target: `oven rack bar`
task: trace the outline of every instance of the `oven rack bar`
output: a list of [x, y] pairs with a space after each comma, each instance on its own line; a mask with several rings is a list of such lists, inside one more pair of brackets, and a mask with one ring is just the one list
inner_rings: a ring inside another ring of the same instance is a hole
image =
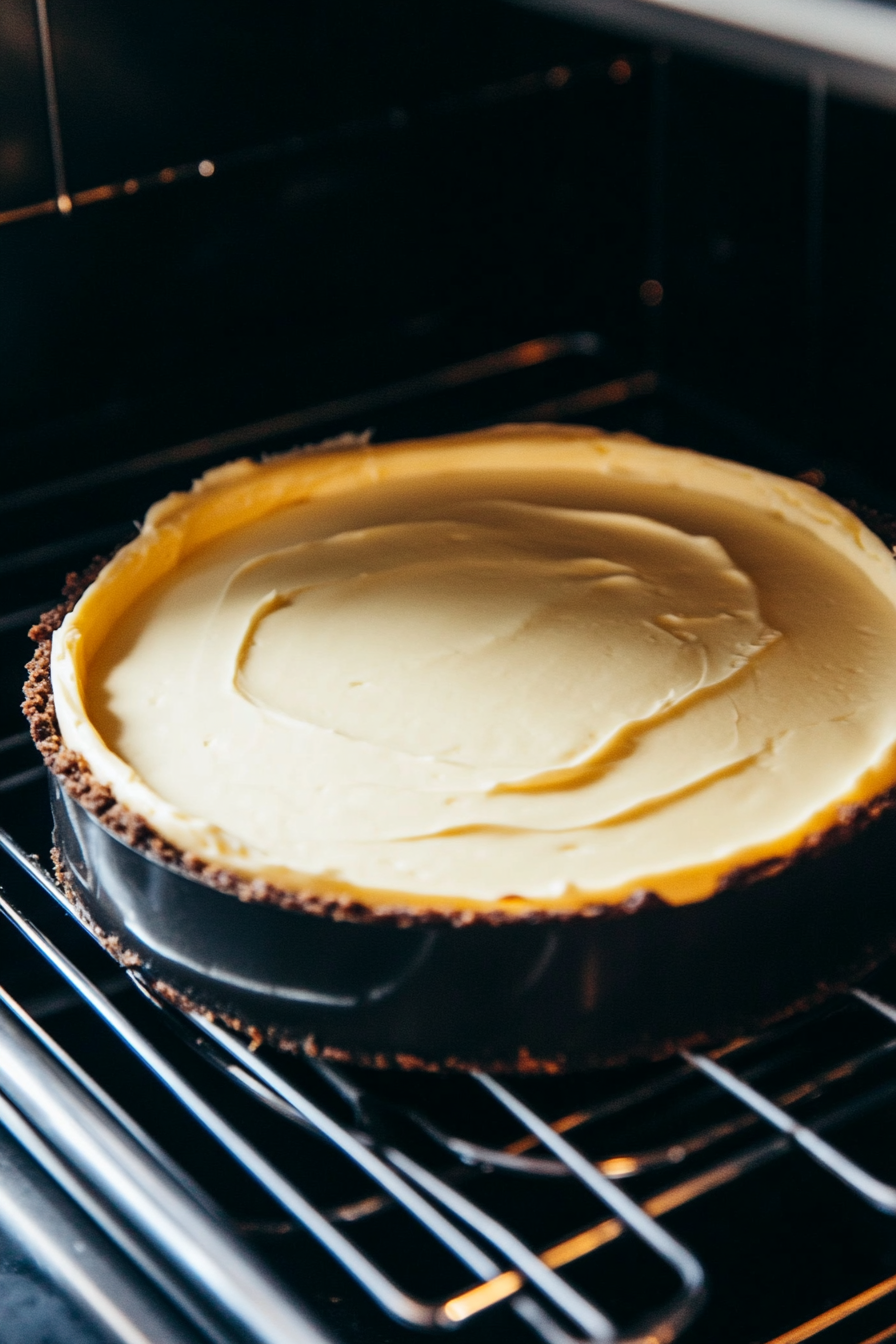
[[[648, 1200], [641, 1211], [651, 1220], [737, 1178], [790, 1149], [790, 1135], [762, 1143]], [[133, 1027], [59, 951], [5, 899], [0, 898], [0, 908], [119, 1034], [123, 1035], [142, 1059], [148, 1046], [150, 1068], [154, 1049]], [[332, 1122], [230, 1033], [197, 1014], [188, 1016], [191, 1026], [204, 1033], [285, 1104], [310, 1123], [337, 1131]], [[441, 1304], [441, 1322], [458, 1324], [497, 1303], [519, 1295], [529, 1276], [518, 1267], [488, 1275], [484, 1257], [477, 1262], [483, 1280], [479, 1285]], [[565, 1265], [615, 1240], [623, 1233], [626, 1224], [616, 1215], [540, 1254], [547, 1268]], [[557, 1132], [493, 1079], [481, 1077], [482, 1085], [499, 1093], [504, 1104], [520, 1118], [529, 1135], [575, 1162], [599, 1179], [601, 1174], [564, 1141]], [[684, 1297], [668, 1312], [663, 1323], [672, 1339], [697, 1310], [702, 1290], [700, 1268], [685, 1255], [681, 1261], [686, 1281]], [[433, 1192], [457, 1201], [458, 1192], [433, 1174], [417, 1167], [407, 1155], [394, 1150], [386, 1150], [393, 1164]], [[48, 875], [7, 836], [0, 834], [0, 843], [54, 898], [64, 904], [64, 898]], [[855, 1117], [865, 1106], [891, 1098], [896, 1089], [895, 1082], [880, 1096], [872, 1094], [817, 1123], [812, 1133]], [[537, 1304], [524, 1296], [521, 1313], [538, 1329]], [[183, 1100], [183, 1080], [172, 1076], [171, 1066], [164, 1060], [162, 1067]], [[850, 1182], [858, 1195], [868, 1198], [862, 1182]], [[220, 1138], [219, 1120], [213, 1120], [213, 1133]], [[653, 1220], [652, 1229], [663, 1232]], [[437, 1324], [434, 1312], [429, 1324]]]
[[[149, 491], [157, 493], [150, 480], [155, 474], [208, 466], [231, 454], [266, 447], [303, 433], [342, 433], [370, 414], [575, 357], [597, 363], [604, 349], [603, 337], [592, 329], [544, 335], [405, 379], [88, 470], [0, 494], [0, 514], [11, 514], [145, 480]], [[837, 464], [820, 463], [810, 454], [770, 434], [748, 417], [730, 410], [698, 390], [649, 368], [586, 385], [568, 393], [528, 404], [511, 406], [501, 418], [511, 421], [589, 419], [597, 412], [662, 392], [672, 404], [710, 423], [727, 440], [742, 444], [761, 466], [793, 475], [820, 466], [834, 478], [837, 489], [853, 496], [882, 495], [860, 473]], [[61, 567], [75, 558], [120, 544], [131, 532], [134, 525], [114, 512], [106, 526], [0, 556], [0, 577], [24, 573], [31, 567], [58, 559]], [[58, 600], [50, 594], [45, 601], [0, 614], [0, 634], [28, 626]], [[494, 423], [487, 419], [465, 427]], [[338, 437], [331, 442], [335, 450], [340, 446]]]
[[[108, 465], [0, 494], [0, 513], [8, 513], [153, 474], [158, 471], [248, 449], [277, 438], [346, 421], [411, 401], [574, 356], [596, 358], [603, 349], [603, 338], [594, 331], [584, 330], [565, 333], [553, 333], [405, 379], [230, 429]], [[655, 390], [655, 374], [636, 375], [634, 380], [617, 380], [601, 385], [604, 394], [595, 389], [597, 407], [625, 400], [629, 396]]]
[[[97, 1320], [107, 1336], [126, 1344], [201, 1344], [201, 1336], [185, 1317], [171, 1310], [168, 1300], [150, 1281], [134, 1275], [133, 1263], [118, 1248], [47, 1173], [10, 1134], [0, 1133], [0, 1227], [65, 1294], [81, 1311]], [[19, 1126], [26, 1122], [10, 1107]], [[29, 1137], [38, 1142], [34, 1130]]]
[[[489, 1274], [486, 1258], [474, 1248], [471, 1256], [482, 1279], [479, 1285], [441, 1304], [441, 1323], [458, 1324], [509, 1298], [516, 1298], [522, 1314], [543, 1338], [559, 1338], [536, 1303], [521, 1291], [533, 1275], [525, 1273], [517, 1255], [517, 1267]], [[650, 1221], [651, 1235], [665, 1236], [655, 1219], [791, 1150], [791, 1133], [763, 1142], [646, 1201], [641, 1212]], [[4, 898], [0, 898], [0, 908], [69, 982], [152, 1069], [158, 1062], [157, 1053], [114, 1006], [32, 925]], [[305, 1122], [339, 1135], [340, 1128], [233, 1035], [194, 1013], [188, 1022], [212, 1041]], [[598, 1184], [604, 1202], [618, 1199], [621, 1192], [608, 1187], [609, 1181], [550, 1126], [496, 1080], [480, 1075], [480, 1082], [518, 1117], [529, 1135], [588, 1173], [588, 1184]], [[545, 1268], [559, 1268], [616, 1240], [627, 1226], [618, 1214], [540, 1254]], [[697, 1310], [702, 1293], [701, 1267], [676, 1245], [672, 1256], [681, 1256], [685, 1292], [663, 1319], [667, 1338], [674, 1338]], [[391, 1163], [440, 1200], [449, 1200], [466, 1215], [472, 1208], [455, 1189], [398, 1150], [385, 1149]], [[878, 1095], [866, 1096], [817, 1122], [813, 1131], [823, 1144], [819, 1131], [853, 1118], [868, 1105], [893, 1098], [895, 1082]], [[48, 875], [8, 837], [0, 833], [0, 844], [63, 906], [64, 898]], [[161, 1071], [183, 1101], [185, 1081], [163, 1059]], [[476, 1231], [482, 1232], [481, 1210], [474, 1209], [470, 1218]], [[869, 1194], [863, 1182], [846, 1182], [866, 1200]], [[591, 1331], [591, 1339], [614, 1338], [612, 1334]], [[220, 1119], [214, 1118], [212, 1132], [221, 1137]], [[438, 1324], [435, 1312], [427, 1324]], [[344, 1142], [347, 1131], [338, 1136]]]
[[258, 166], [299, 161], [354, 144], [361, 145], [377, 139], [406, 134], [413, 126], [430, 124], [485, 108], [562, 92], [574, 80], [577, 86], [607, 79], [607, 60], [584, 61], [571, 68], [561, 64], [447, 95], [414, 107], [395, 106], [330, 127], [312, 130], [235, 150], [216, 152], [189, 161], [70, 192], [67, 188], [60, 119], [45, 0], [35, 0], [38, 17], [48, 135], [50, 139], [56, 195], [0, 211], [0, 227], [51, 214], [69, 215], [73, 210], [189, 182], [196, 182]]
[[[596, 1160], [595, 1166], [611, 1180], [622, 1181], [650, 1172], [672, 1167], [758, 1125], [762, 1117], [758, 1110], [751, 1108], [729, 1119], [680, 1134], [673, 1143], [646, 1149], [635, 1148]], [[446, 1132], [418, 1111], [404, 1107], [402, 1114], [438, 1145], [467, 1165], [477, 1165], [535, 1176], [560, 1177], [566, 1174], [564, 1163], [554, 1158], [526, 1157], [525, 1153], [540, 1145], [533, 1132], [501, 1148], [471, 1142]], [[693, 1067], [688, 1063], [606, 1103], [583, 1108], [552, 1121], [551, 1127], [557, 1134], [566, 1134], [645, 1102], [656, 1100], [691, 1076]], [[843, 1081], [896, 1051], [896, 1036], [826, 1067], [775, 1096], [771, 1101], [782, 1109], [822, 1093], [829, 1086]], [[354, 1106], [370, 1108], [370, 1098], [362, 1098], [361, 1089], [347, 1083], [334, 1065], [314, 1061], [315, 1065]], [[364, 1210], [347, 1208], [341, 1215], [348, 1221], [357, 1221], [382, 1209], [387, 1202], [385, 1198], [364, 1201]], [[746, 1081], [761, 1075], [782, 1062], [780, 1050], [739, 1075]], [[282, 1106], [274, 1094], [260, 1092], [257, 1078], [252, 1088], [276, 1110]], [[713, 1050], [712, 1060], [717, 1060], [743, 1042]], [[777, 1034], [771, 1029], [763, 1039], [770, 1043]]]
[[[0, 514], [12, 514], [146, 480], [150, 496], [159, 491], [150, 484], [152, 476], [182, 467], [203, 469], [232, 454], [277, 443], [281, 449], [293, 434], [337, 432], [330, 446], [335, 450], [355, 440], [338, 437], [353, 423], [360, 424], [371, 413], [575, 357], [597, 363], [604, 347], [602, 337], [592, 330], [545, 335], [406, 379], [86, 471], [0, 494]], [[793, 475], [821, 467], [840, 496], [883, 499], [885, 506], [895, 502], [854, 469], [817, 460], [804, 450], [773, 437], [748, 417], [730, 411], [700, 391], [648, 368], [627, 375], [592, 383], [565, 394], [509, 409], [502, 419], [519, 422], [589, 419], [600, 411], [658, 394], [713, 426], [727, 440], [742, 444], [759, 466]], [[135, 523], [117, 516], [113, 501], [112, 519], [103, 526], [0, 556], [0, 579], [25, 574], [34, 567], [58, 561], [60, 569], [116, 547], [133, 535]], [[0, 635], [29, 626], [58, 600], [50, 594], [43, 601], [0, 614]]]
[[[756, 1143], [655, 1194], [644, 1202], [644, 1209], [655, 1219], [732, 1183], [768, 1162], [793, 1151], [789, 1139], [780, 1135]], [[205, 1054], [233, 1079], [280, 1114], [288, 1113], [295, 1122], [304, 1126], [307, 1121], [267, 1087], [251, 1056], [242, 1055], [252, 1072], [234, 1064], [234, 1050], [217, 1050], [205, 1028], [205, 1019], [198, 1017], [193, 1024], [203, 1035], [195, 1040]], [[618, 1239], [625, 1228], [618, 1218], [609, 1218], [544, 1250], [540, 1257], [554, 1268], [569, 1264]], [[823, 1090], [826, 1082], [843, 1081], [872, 1061], [883, 1059], [896, 1048], [896, 1039], [890, 1039], [798, 1084], [778, 1100], [791, 1104]], [[551, 1121], [553, 1131], [568, 1132], [601, 1111], [614, 1112], [662, 1095], [669, 1086], [694, 1075], [692, 1067], [687, 1065], [606, 1105]], [[453, 1319], [466, 1319], [498, 1301], [503, 1301], [523, 1286], [522, 1276], [511, 1270], [445, 1304]], [[843, 1126], [896, 1099], [896, 1078], [863, 1091], [860, 1096], [815, 1119], [814, 1128], [819, 1134]], [[373, 1100], [360, 1086], [347, 1080], [336, 1066], [316, 1060], [311, 1063], [351, 1105], [370, 1117]], [[358, 1222], [383, 1210], [389, 1198], [375, 1195], [354, 1205], [338, 1207], [327, 1214], [334, 1221]], [[493, 1160], [498, 1153], [538, 1144], [537, 1136], [531, 1134], [502, 1150], [480, 1148], [485, 1157], [474, 1157], [474, 1165], [484, 1161], [487, 1169], [500, 1165]], [[615, 1179], [625, 1179], [630, 1158], [623, 1156], [596, 1162], [596, 1167], [615, 1169]], [[446, 1174], [455, 1185], [471, 1175], [471, 1165], [460, 1165]], [[183, 1015], [154, 995], [155, 1004], [183, 1028]], [[529, 1174], [558, 1175], [555, 1162], [531, 1168]], [[785, 1037], [792, 1024], [765, 1033], [773, 1042]], [[760, 1122], [757, 1115], [746, 1114], [734, 1133]], [[717, 1058], [745, 1043], [738, 1042], [713, 1053]], [[419, 1124], [418, 1114], [402, 1107], [405, 1118]], [[682, 1158], [673, 1153], [664, 1165], [674, 1167]], [[759, 1073], [767, 1064], [744, 1071], [744, 1077]], [[769, 1063], [780, 1063], [781, 1053], [778, 1049]], [[463, 1146], [456, 1142], [446, 1146], [453, 1153]]]
[[[827, 1310], [800, 1325], [774, 1338], [767, 1344], [802, 1344], [834, 1327], [896, 1291], [896, 1274], [882, 1281]], [[896, 1337], [896, 1323], [864, 1339], [861, 1344], [881, 1344]]]
[[[750, 1126], [763, 1117], [785, 1137], [763, 1141], [646, 1200], [642, 1210], [654, 1219], [742, 1177], [766, 1162], [791, 1152], [794, 1140], [819, 1164], [865, 1201], [885, 1213], [893, 1213], [893, 1190], [846, 1158], [823, 1138], [823, 1132], [855, 1120], [868, 1110], [896, 1099], [896, 1078], [816, 1120], [812, 1129], [800, 1125], [726, 1069], [720, 1081], [711, 1068], [701, 1070], [715, 1086], [751, 1108], [743, 1126], [732, 1126], [733, 1132]], [[610, 1181], [600, 1170], [608, 1166], [618, 1180], [635, 1173], [624, 1169], [630, 1159], [624, 1156], [591, 1163], [563, 1140], [559, 1132], [577, 1127], [568, 1121], [583, 1120], [582, 1113], [548, 1124], [493, 1079], [479, 1074], [480, 1082], [489, 1090], [502, 1096], [504, 1104], [523, 1122], [529, 1140], [573, 1158], [587, 1184]], [[280, 1112], [290, 1093], [288, 1086], [272, 1088], [272, 1071], [232, 1035], [197, 1014], [188, 1014], [192, 1025], [255, 1079], [254, 1095]], [[543, 1251], [541, 1258], [554, 1267], [568, 1264], [617, 1239], [625, 1231], [625, 1221], [614, 1216]], [[466, 1319], [518, 1291], [525, 1279], [511, 1270], [451, 1300], [444, 1308], [453, 1319]], [[884, 1057], [896, 1050], [896, 1039], [891, 1039], [829, 1069], [830, 1080], [841, 1081], [867, 1063]], [[793, 1102], [819, 1090], [829, 1075], [808, 1078], [782, 1099]], [[685, 1069], [666, 1076], [675, 1082], [699, 1069], [698, 1059], [714, 1066], [708, 1057], [685, 1055]], [[354, 1089], [359, 1112], [369, 1115], [374, 1108], [360, 1087], [342, 1082], [341, 1093]], [[373, 1198], [348, 1222], [379, 1212], [387, 1201]], [[665, 1089], [665, 1079], [635, 1094], [640, 1101]], [[315, 1062], [318, 1071], [340, 1082], [337, 1068]], [[741, 1040], [714, 1053], [719, 1056], [744, 1045]], [[493, 1150], [484, 1150], [487, 1167], [493, 1167]], [[545, 1164], [529, 1174], [558, 1174], [544, 1171]], [[302, 1123], [304, 1115], [296, 1108], [294, 1118]], [[156, 999], [159, 1007], [171, 1012], [167, 1005]], [[694, 1280], [694, 1299], [701, 1293]], [[673, 1155], [666, 1165], [682, 1160]], [[776, 1113], [773, 1122], [764, 1110]]]
[[[705, 1288], [702, 1268], [694, 1257], [600, 1171], [507, 1088], [481, 1072], [474, 1074], [478, 1081], [507, 1110], [553, 1150], [563, 1167], [612, 1209], [621, 1225], [633, 1232], [678, 1274], [682, 1288], [682, 1300], [663, 1320], [664, 1327], [677, 1335], [698, 1309]], [[483, 1233], [534, 1283], [547, 1292], [543, 1262], [529, 1253], [520, 1255], [520, 1244], [444, 1181], [425, 1170], [399, 1150], [386, 1145], [388, 1159], [478, 1231]], [[299, 1116], [320, 1128], [319, 1108], [310, 1108], [308, 1101], [272, 1067], [243, 1044], [236, 1036], [197, 1012], [186, 1013], [191, 1023]], [[456, 1314], [446, 1305], [445, 1312], [453, 1320]], [[325, 1115], [324, 1124], [332, 1124]]]
[[880, 1211], [889, 1214], [896, 1214], [896, 1188], [872, 1175], [819, 1135], [815, 1130], [794, 1120], [788, 1113], [742, 1079], [707, 1056], [683, 1051], [682, 1057], [732, 1096], [790, 1139], [812, 1157], [814, 1161]]
[[[4, 990], [0, 990], [0, 1123], [81, 1208], [193, 1322], [201, 1335], [216, 1344], [227, 1344], [233, 1337], [202, 1304], [208, 1298], [239, 1330], [242, 1337], [264, 1344], [276, 1344], [293, 1337], [302, 1344], [327, 1344], [329, 1337], [228, 1230], [224, 1216], [196, 1193], [191, 1183], [80, 1069]], [[183, 1278], [193, 1291], [184, 1291]]]
[[[452, 1314], [451, 1303], [426, 1304], [403, 1292], [313, 1207], [226, 1119], [214, 1109], [106, 996], [5, 896], [0, 894], [0, 911], [186, 1108], [298, 1223], [310, 1231], [387, 1312], [406, 1323], [431, 1328], [458, 1325], [463, 1318]], [[641, 1329], [621, 1336], [609, 1319], [504, 1227], [453, 1191], [451, 1212], [514, 1265], [519, 1279], [525, 1279], [578, 1327], [588, 1341], [647, 1340], [657, 1328], [671, 1341], [698, 1310], [703, 1293], [703, 1272], [695, 1259], [632, 1201], [597, 1172], [593, 1179], [587, 1164], [566, 1144], [563, 1160], [581, 1180], [581, 1170], [589, 1170], [585, 1182], [643, 1240], [680, 1274], [683, 1293]], [[432, 1194], [434, 1175], [416, 1168], [408, 1155], [390, 1149], [392, 1161], [385, 1160], [311, 1101], [228, 1032], [198, 1014], [185, 1014], [192, 1025], [206, 1034], [370, 1176], [480, 1278], [481, 1285], [498, 1276], [500, 1267], [414, 1188], [423, 1184]], [[0, 845], [45, 892], [71, 913], [63, 893], [34, 857], [26, 854], [6, 832], [0, 831]], [[514, 1308], [548, 1344], [573, 1339], [525, 1293]], [[518, 1107], [525, 1105], [506, 1091], [505, 1104]], [[412, 1184], [398, 1173], [401, 1169], [411, 1175]], [[0, 1086], [5, 1086], [1, 1054]], [[437, 1195], [441, 1203], [449, 1186]]]
[[[0, 910], [107, 1025], [150, 1070], [204, 1128], [297, 1222], [306, 1227], [388, 1312], [416, 1326], [439, 1324], [434, 1310], [402, 1293], [380, 1270], [318, 1212], [216, 1109], [210, 1106], [174, 1066], [146, 1038], [97, 986], [4, 896], [0, 894]], [[38, 885], [68, 910], [64, 896], [51, 877], [32, 856], [26, 855], [11, 837], [0, 830], [0, 847], [10, 854]], [[469, 1254], [474, 1256], [476, 1248], [469, 1244]], [[397, 1181], [390, 1192], [398, 1194]], [[446, 1230], [447, 1237], [451, 1240], [452, 1230]]]
[[34, 0], [37, 23], [44, 98], [54, 180], [55, 206], [60, 213], [68, 213], [73, 206], [68, 191], [60, 119], [55, 68], [52, 45], [51, 30], [46, 0]]

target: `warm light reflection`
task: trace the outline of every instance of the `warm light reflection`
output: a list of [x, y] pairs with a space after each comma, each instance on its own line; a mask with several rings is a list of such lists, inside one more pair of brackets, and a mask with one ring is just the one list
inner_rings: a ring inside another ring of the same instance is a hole
[[522, 1288], [524, 1281], [522, 1276], [516, 1271], [508, 1271], [446, 1302], [442, 1310], [445, 1317], [452, 1323], [459, 1323], [511, 1296]]
[[896, 1276], [893, 1276], [788, 1332], [775, 1338], [770, 1344], [800, 1344], [875, 1302], [896, 1290]]
[[546, 81], [551, 88], [558, 89], [564, 87], [568, 82], [572, 76], [572, 72], [567, 66], [555, 66], [548, 71], [546, 75]]
[[[54, 198], [0, 211], [0, 226], [51, 213], [70, 214], [73, 208], [136, 193], [143, 190], [194, 178], [196, 174], [206, 178], [253, 161], [264, 162], [282, 156], [292, 156], [304, 148], [303, 137], [292, 135], [283, 140], [259, 145], [221, 156], [217, 162], [209, 159], [188, 163], [78, 192], [71, 196], [63, 192]], [[481, 89], [471, 90], [460, 98], [443, 99], [432, 106], [437, 115], [453, 114], [461, 107], [479, 105], [484, 97], [489, 101], [522, 98], [543, 94], [545, 89], [562, 90], [574, 77], [573, 69], [565, 65], [556, 65], [546, 71], [542, 68]], [[340, 141], [346, 135], [367, 134], [377, 123], [376, 117], [353, 121], [333, 128], [333, 136]], [[625, 83], [631, 77], [632, 67], [624, 58], [618, 58], [609, 68], [609, 76], [615, 83]], [[388, 124], [393, 130], [407, 125], [407, 113], [402, 109], [392, 109], [387, 118]], [[586, 67], [575, 72], [576, 80], [602, 78], [602, 64], [592, 69]], [[3, 142], [3, 150], [8, 155], [17, 151], [8, 139]], [[7, 172], [14, 172], [14, 166], [6, 164]]]
[[606, 1220], [579, 1234], [564, 1241], [542, 1253], [540, 1257], [549, 1268], [556, 1269], [572, 1263], [599, 1248], [617, 1239], [625, 1229], [620, 1221], [614, 1218]]
[[[642, 1207], [651, 1218], [657, 1218], [737, 1178], [745, 1169], [742, 1163], [732, 1161], [672, 1187], [647, 1200]], [[626, 1229], [618, 1218], [610, 1217], [540, 1253], [540, 1259], [550, 1268], [555, 1270], [580, 1259], [601, 1247], [618, 1239]], [[511, 1296], [523, 1286], [524, 1279], [515, 1271], [507, 1271], [448, 1301], [443, 1308], [444, 1315], [453, 1322], [462, 1321]], [[770, 1344], [795, 1344], [811, 1336], [792, 1334], [776, 1340]], [[877, 1289], [868, 1290], [870, 1294], [884, 1295], [879, 1284]], [[864, 1294], [864, 1298], [869, 1302], [877, 1299]], [[886, 1281], [896, 1287], [896, 1278]]]
[[622, 1156], [605, 1160], [599, 1164], [599, 1168], [602, 1173], [611, 1178], [617, 1178], [632, 1174], [638, 1170], [638, 1162], [634, 1158]]
[[32, 218], [41, 215], [55, 213], [58, 207], [56, 202], [53, 198], [21, 207], [14, 208], [0, 213], [0, 226]]
[[892, 1325], [869, 1338], [863, 1341], [862, 1344], [883, 1344], [883, 1341], [888, 1341], [896, 1337], [896, 1325]]
[[639, 286], [639, 293], [642, 303], [649, 307], [656, 307], [662, 302], [664, 295], [663, 285], [657, 279], [647, 279]]
[[[591, 1116], [591, 1111], [581, 1111], [571, 1113], [552, 1122], [551, 1127], [554, 1131], [561, 1134], [586, 1122]], [[528, 1134], [504, 1147], [504, 1152], [513, 1155], [523, 1154], [538, 1146], [538, 1141], [534, 1135]]]
[[546, 342], [542, 340], [532, 340], [518, 344], [515, 348], [515, 366], [520, 368], [538, 364], [544, 361], [547, 347]]
[[73, 203], [79, 206], [113, 198], [118, 193], [118, 189], [112, 185], [104, 185], [95, 188], [76, 193], [73, 199]]

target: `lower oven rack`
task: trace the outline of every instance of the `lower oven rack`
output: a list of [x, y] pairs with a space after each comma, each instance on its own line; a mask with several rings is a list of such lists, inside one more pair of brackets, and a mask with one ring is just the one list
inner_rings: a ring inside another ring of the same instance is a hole
[[[458, 1330], [471, 1339], [672, 1341], [717, 1339], [720, 1319], [731, 1342], [788, 1344], [829, 1334], [831, 1344], [869, 1344], [895, 1336], [896, 1166], [874, 1140], [867, 1157], [855, 1135], [896, 1106], [894, 990], [882, 979], [749, 1041], [658, 1065], [570, 1080], [394, 1079], [319, 1061], [295, 1061], [252, 1048], [228, 1029], [158, 999], [134, 971], [102, 975], [62, 948], [49, 912], [66, 899], [41, 861], [27, 851], [41, 825], [43, 769], [22, 760], [0, 780], [8, 878], [0, 912], [57, 977], [50, 993], [0, 991], [0, 1124], [118, 1246], [153, 1300], [142, 1328], [137, 1288], [129, 1311], [93, 1308], [111, 1339], [402, 1340], [408, 1332]], [[21, 576], [36, 597], [45, 572], [128, 534], [114, 513], [121, 489], [156, 494], [167, 473], [302, 430], [357, 429], [357, 417], [418, 401], [426, 424], [426, 398], [569, 360], [579, 365], [532, 401], [518, 379], [508, 391], [506, 419], [608, 418], [618, 405], [634, 427], [660, 435], [663, 387], [653, 372], [598, 378], [600, 342], [591, 332], [532, 341], [416, 380], [95, 472], [0, 499], [0, 510], [67, 505], [87, 493], [108, 491], [109, 514], [87, 533], [0, 556], [0, 576]], [[744, 1303], [724, 1277], [737, 1281], [739, 1249], [708, 1274], [693, 1243], [694, 1213], [724, 1238], [732, 1214], [718, 1203], [784, 1162], [806, 1181], [824, 1216], [852, 1200], [871, 1251], [838, 1280], [819, 1277], [791, 1301], [770, 1301], [759, 1327], [737, 1320]], [[41, 1023], [83, 1004], [81, 1021], [109, 1031], [258, 1190], [265, 1217], [235, 1219], [209, 1204], [208, 1192], [143, 1127], [139, 1104], [122, 1105]], [[356, 1286], [323, 1297], [299, 1264], [293, 1277], [267, 1248], [301, 1229], [317, 1242]], [[716, 440], [717, 450], [769, 463], [775, 450], [740, 423], [740, 447]], [[0, 635], [20, 633], [49, 601], [20, 602], [0, 620]], [[0, 741], [0, 758], [15, 761], [28, 735], [12, 731]], [[666, 414], [674, 419], [688, 395], [668, 393]], [[291, 1133], [303, 1145], [304, 1167], [291, 1162]], [[483, 422], [470, 407], [456, 412], [461, 425]], [[782, 450], [786, 471], [812, 466]], [[328, 1186], [319, 1171], [337, 1159], [341, 1165]]]

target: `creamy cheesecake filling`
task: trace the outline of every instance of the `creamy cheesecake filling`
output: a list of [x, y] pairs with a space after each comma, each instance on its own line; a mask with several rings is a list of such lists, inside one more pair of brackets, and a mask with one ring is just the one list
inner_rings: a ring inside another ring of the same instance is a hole
[[846, 510], [807, 486], [699, 455], [565, 427], [508, 428], [458, 439], [231, 465], [151, 510], [141, 535], [105, 569], [54, 639], [53, 679], [62, 734], [103, 782], [169, 840], [200, 857], [288, 887], [351, 893], [369, 901], [487, 904], [510, 897], [557, 906], [619, 901], [646, 887], [674, 902], [705, 898], [734, 867], [784, 853], [835, 820], [842, 805], [868, 799], [896, 780], [896, 568], [885, 547]]

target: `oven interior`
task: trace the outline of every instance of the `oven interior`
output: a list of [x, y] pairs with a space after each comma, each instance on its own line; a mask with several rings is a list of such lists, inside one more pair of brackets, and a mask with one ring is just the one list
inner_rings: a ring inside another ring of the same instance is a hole
[[0, 1293], [8, 1343], [321, 1339], [389, 1344], [453, 1328], [466, 1340], [682, 1339], [691, 1344], [866, 1344], [896, 1337], [896, 972], [886, 966], [856, 992], [714, 1054], [591, 1074], [497, 1080], [356, 1070], [250, 1051], [236, 1035], [149, 998], [137, 974], [117, 967], [68, 912], [52, 878], [46, 782], [18, 712], [29, 625], [56, 600], [63, 576], [128, 539], [148, 503], [217, 462], [371, 428], [377, 440], [525, 419], [593, 423], [692, 446], [826, 484], [835, 494], [889, 510], [896, 488], [891, 439], [896, 122], [891, 111], [809, 86], [492, 0], [358, 0], [134, 6], [8, 1], [0, 18], [0, 389], [4, 478], [0, 504], [0, 849]]

